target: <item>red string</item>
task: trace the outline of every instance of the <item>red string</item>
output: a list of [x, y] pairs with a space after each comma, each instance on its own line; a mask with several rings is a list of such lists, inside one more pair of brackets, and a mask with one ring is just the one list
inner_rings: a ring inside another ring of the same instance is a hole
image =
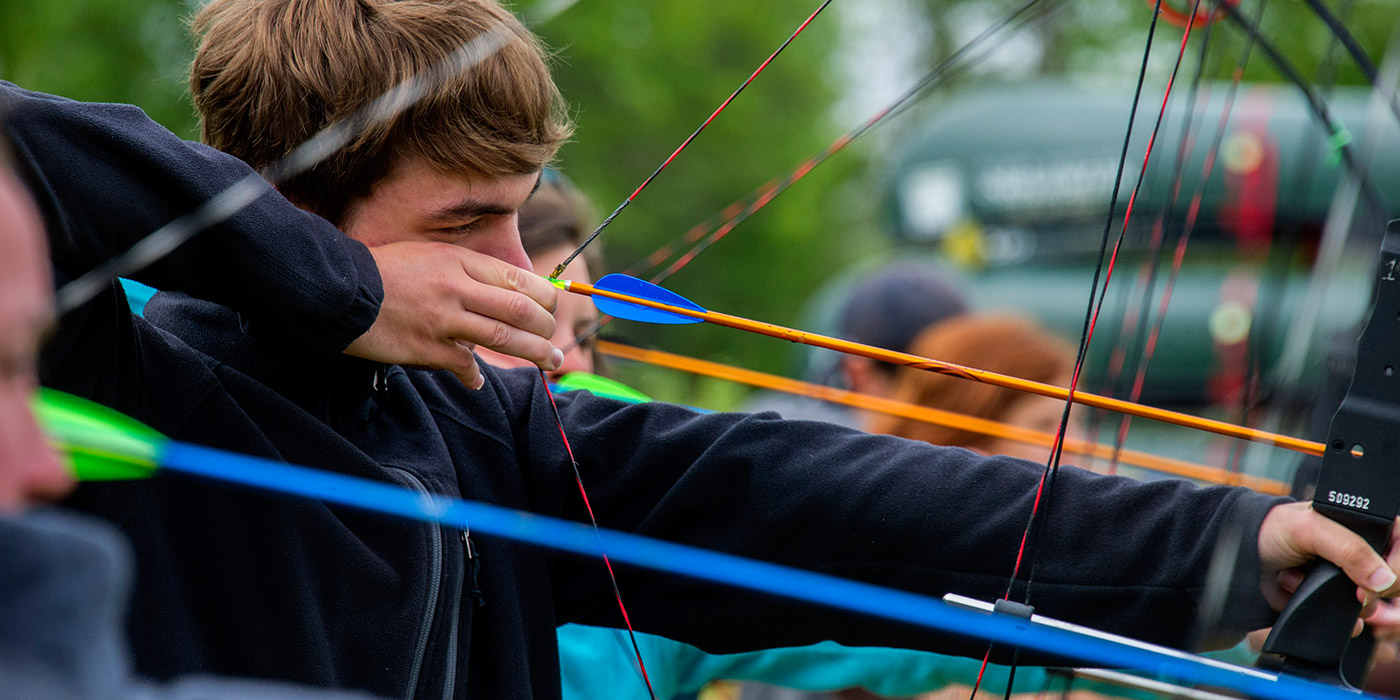
[[[582, 500], [595, 533], [599, 532], [599, 526], [581, 477], [581, 473], [562, 423], [562, 420], [545, 372], [540, 369], [540, 376], [554, 416], [559, 433], [569, 459]], [[624, 621], [642, 679], [652, 700], [658, 700], [646, 669], [629, 615], [625, 607], [610, 559], [604, 551], [602, 559], [608, 574], [619, 610]]]

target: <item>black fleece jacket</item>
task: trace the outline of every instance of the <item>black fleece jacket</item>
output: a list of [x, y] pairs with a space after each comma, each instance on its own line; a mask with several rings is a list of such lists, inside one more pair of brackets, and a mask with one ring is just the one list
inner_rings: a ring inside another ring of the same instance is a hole
[[[113, 405], [177, 439], [276, 458], [416, 488], [582, 521], [583, 509], [537, 372], [488, 370], [485, 389], [468, 392], [448, 373], [379, 366], [336, 354], [372, 320], [381, 290], [365, 249], [271, 193], [137, 277], [190, 296], [159, 295], [146, 310], [151, 323], [129, 315], [118, 287], [66, 317], [43, 363], [44, 383]], [[395, 697], [551, 698], [560, 695], [554, 629], [560, 623], [621, 624], [601, 563], [479, 537], [481, 604], [470, 596], [464, 533], [213, 484], [163, 477], [143, 482], [85, 485], [72, 503], [117, 522], [135, 544], [138, 575], [130, 633], [140, 671], [162, 677], [194, 671], [260, 676], [363, 689]], [[559, 396], [559, 407], [601, 525], [936, 595], [949, 591], [993, 599], [1005, 585], [1040, 472], [1039, 465], [767, 415], [702, 414], [665, 404], [628, 405], [575, 392]], [[1065, 469], [1056, 488], [1052, 526], [1045, 536], [1033, 602], [1045, 614], [1169, 644], [1185, 643], [1216, 539], [1233, 519], [1246, 529], [1233, 601], [1234, 622], [1264, 622], [1253, 534], [1273, 500], [1238, 488], [1198, 488], [1172, 480], [1142, 484]], [[248, 172], [237, 160], [176, 138], [128, 106], [76, 104], [0, 85], [21, 164], [46, 216], [59, 280], [76, 276]], [[980, 644], [763, 596], [623, 567], [617, 575], [636, 627], [720, 653], [831, 640], [980, 654]]]

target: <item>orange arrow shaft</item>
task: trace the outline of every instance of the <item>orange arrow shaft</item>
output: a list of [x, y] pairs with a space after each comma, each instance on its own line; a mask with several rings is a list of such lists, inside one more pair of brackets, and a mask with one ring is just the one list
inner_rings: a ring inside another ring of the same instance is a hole
[[[895, 364], [1063, 400], [1070, 398], [1067, 388], [881, 348], [714, 311], [697, 311], [652, 300], [600, 289], [583, 282], [565, 280], [560, 283], [565, 290], [582, 295], [602, 297], [702, 320], [709, 323]], [[1320, 457], [1326, 449], [1322, 443], [1169, 410], [1157, 408], [1091, 393], [1076, 391], [1072, 399], [1075, 403], [1157, 421], [1272, 445]]]
[[[596, 347], [600, 353], [610, 356], [803, 396], [862, 409], [951, 427], [996, 437], [1049, 447], [1054, 443], [1052, 434], [933, 408], [834, 388], [661, 351], [638, 348], [600, 340]], [[1119, 454], [1119, 460], [1126, 464], [1196, 480], [1233, 485], [1243, 485], [1260, 492], [1284, 495], [1290, 492], [1289, 486], [1276, 480], [1244, 475], [1222, 469], [1124, 448]], [[1107, 460], [1113, 458], [1113, 447], [1083, 440], [1068, 440], [1064, 449], [1069, 452]]]

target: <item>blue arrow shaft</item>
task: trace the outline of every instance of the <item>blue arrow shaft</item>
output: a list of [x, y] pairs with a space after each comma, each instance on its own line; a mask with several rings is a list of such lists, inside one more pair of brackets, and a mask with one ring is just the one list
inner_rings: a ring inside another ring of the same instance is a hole
[[926, 596], [608, 529], [596, 532], [585, 524], [470, 501], [422, 493], [374, 481], [173, 441], [164, 450], [160, 462], [164, 469], [464, 529], [591, 557], [607, 554], [614, 561], [904, 622], [955, 635], [971, 637], [1077, 659], [1102, 667], [1127, 668], [1161, 675], [1185, 684], [1227, 687], [1255, 697], [1283, 700], [1358, 700], [1359, 694], [1303, 680], [1254, 672], [1190, 656], [1176, 656], [1062, 629], [1036, 625], [1018, 618], [959, 609]]

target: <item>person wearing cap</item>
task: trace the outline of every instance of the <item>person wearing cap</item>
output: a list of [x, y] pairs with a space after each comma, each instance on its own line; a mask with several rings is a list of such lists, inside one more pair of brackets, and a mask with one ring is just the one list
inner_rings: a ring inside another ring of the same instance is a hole
[[[844, 339], [886, 349], [907, 352], [914, 338], [923, 330], [940, 322], [967, 312], [969, 307], [962, 294], [931, 266], [910, 262], [894, 262], [875, 269], [858, 279], [845, 294], [837, 320], [836, 335]], [[895, 366], [872, 359], [843, 354], [830, 353], [816, 356], [826, 364], [814, 364], [808, 373], [808, 381], [841, 387], [854, 392], [888, 398], [894, 393]], [[868, 430], [871, 417], [860, 411], [828, 402], [774, 392], [763, 392], [743, 409], [752, 412], [773, 411], [788, 419], [815, 420]]]

